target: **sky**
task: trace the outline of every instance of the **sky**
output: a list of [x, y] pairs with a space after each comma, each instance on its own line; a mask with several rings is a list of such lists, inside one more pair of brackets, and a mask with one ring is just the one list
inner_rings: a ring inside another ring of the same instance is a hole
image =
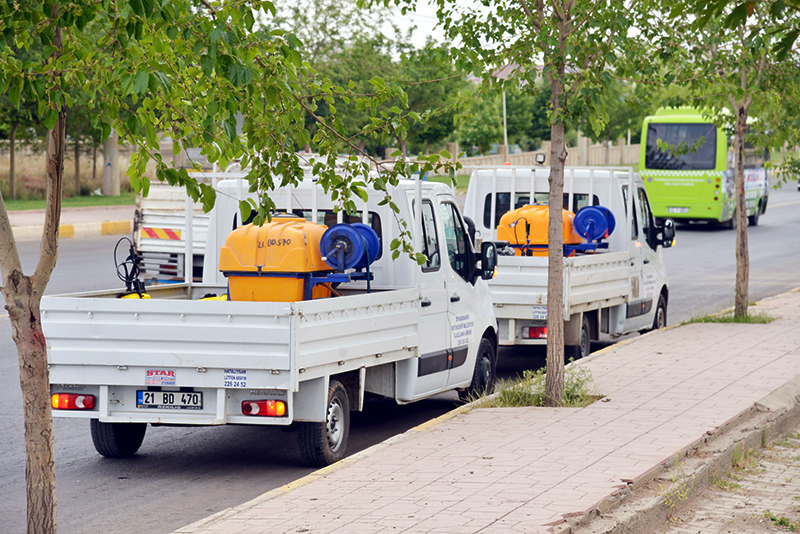
[[412, 38], [412, 42], [416, 48], [423, 48], [428, 35], [432, 35], [437, 42], [442, 42], [444, 38], [444, 34], [440, 28], [434, 29], [438, 21], [436, 15], [436, 8], [426, 0], [418, 0], [416, 12], [410, 12], [405, 15], [401, 15], [398, 8], [394, 22], [402, 31], [405, 34], [410, 27], [417, 26]]

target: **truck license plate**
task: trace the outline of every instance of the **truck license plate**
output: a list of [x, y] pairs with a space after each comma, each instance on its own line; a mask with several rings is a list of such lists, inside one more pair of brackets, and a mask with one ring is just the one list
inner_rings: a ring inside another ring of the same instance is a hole
[[534, 320], [547, 321], [547, 307], [545, 306], [534, 305], [533, 310], [532, 319]]
[[688, 207], [669, 207], [668, 210], [669, 213], [678, 213], [676, 214], [688, 213], [689, 209]]
[[137, 393], [137, 408], [156, 409], [179, 409], [198, 410], [202, 409], [202, 392], [183, 392], [161, 391], [145, 391], [139, 390]]

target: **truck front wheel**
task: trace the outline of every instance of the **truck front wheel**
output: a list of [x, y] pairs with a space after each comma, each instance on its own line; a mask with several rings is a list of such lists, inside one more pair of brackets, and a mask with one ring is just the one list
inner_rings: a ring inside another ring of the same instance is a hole
[[308, 465], [316, 467], [324, 467], [340, 460], [344, 457], [349, 436], [350, 416], [350, 410], [348, 398], [345, 388], [339, 381], [331, 380], [328, 389], [328, 403], [325, 422], [301, 422], [298, 434], [300, 450], [303, 459]]
[[102, 455], [109, 458], [125, 458], [133, 456], [139, 449], [143, 441], [147, 426], [147, 423], [103, 423], [96, 419], [91, 419], [90, 424], [92, 441], [97, 452]]
[[664, 294], [660, 294], [658, 301], [657, 308], [655, 313], [653, 325], [652, 330], [663, 328], [667, 325], [667, 302], [664, 296]]
[[496, 377], [496, 360], [494, 347], [492, 343], [489, 339], [483, 338], [479, 345], [472, 381], [469, 387], [463, 391], [459, 391], [459, 396], [462, 401], [473, 400], [482, 395], [492, 393]]

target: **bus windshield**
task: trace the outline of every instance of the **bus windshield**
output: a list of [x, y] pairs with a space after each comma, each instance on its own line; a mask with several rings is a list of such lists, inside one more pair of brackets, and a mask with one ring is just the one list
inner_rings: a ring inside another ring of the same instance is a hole
[[[714, 124], [707, 123], [682, 124], [678, 123], [649, 123], [646, 138], [645, 169], [683, 170], [710, 170], [716, 167], [716, 128]], [[673, 147], [673, 151], [677, 149], [690, 149], [684, 154], [678, 155], [660, 150], [656, 144], [659, 139], [664, 143]], [[696, 141], [705, 138], [694, 150]]]

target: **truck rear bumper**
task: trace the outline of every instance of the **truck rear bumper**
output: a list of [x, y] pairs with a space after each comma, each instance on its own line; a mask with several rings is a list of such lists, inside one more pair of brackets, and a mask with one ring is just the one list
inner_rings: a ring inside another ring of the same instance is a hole
[[[52, 410], [53, 417], [96, 419], [106, 422], [141, 423], [152, 423], [207, 426], [229, 424], [272, 425], [285, 426], [292, 423], [292, 407], [287, 390], [267, 389], [194, 388], [166, 388], [154, 390], [141, 386], [115, 386], [71, 385], [67, 388], [60, 384], [52, 384], [51, 393], [79, 391], [84, 394], [96, 396], [95, 407], [91, 410]], [[162, 392], [173, 393], [177, 399], [182, 395], [199, 394], [201, 398], [201, 405], [183, 408], [169, 407], [144, 407], [140, 405], [139, 392]], [[280, 400], [286, 404], [286, 413], [282, 416], [254, 416], [243, 415], [242, 402], [254, 400]]]

